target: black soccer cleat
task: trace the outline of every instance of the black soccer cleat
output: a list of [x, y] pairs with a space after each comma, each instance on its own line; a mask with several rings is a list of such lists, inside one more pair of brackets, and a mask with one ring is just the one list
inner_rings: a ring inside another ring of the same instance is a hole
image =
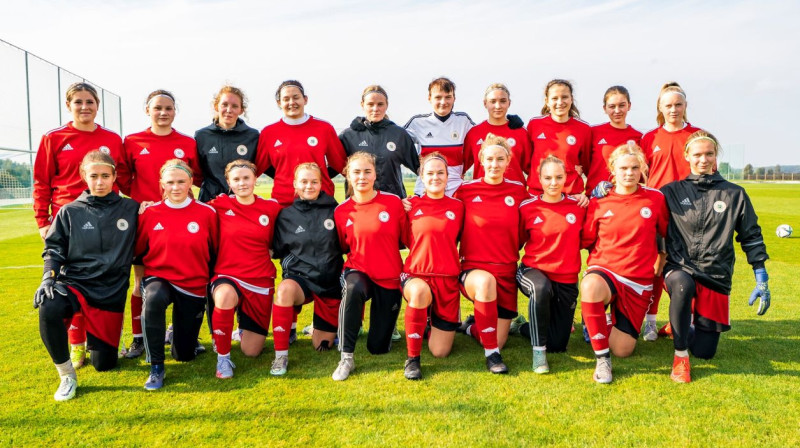
[[487, 368], [491, 373], [496, 374], [508, 374], [508, 368], [503, 361], [502, 357], [499, 352], [494, 352], [486, 358], [486, 362]]
[[404, 371], [404, 375], [406, 379], [413, 380], [418, 380], [422, 379], [422, 375], [420, 361], [420, 357], [419, 356], [415, 357], [408, 357], [405, 363]]
[[460, 325], [456, 330], [457, 332], [466, 334], [466, 332], [467, 328], [475, 324], [475, 320], [474, 315], [468, 315], [467, 317]]

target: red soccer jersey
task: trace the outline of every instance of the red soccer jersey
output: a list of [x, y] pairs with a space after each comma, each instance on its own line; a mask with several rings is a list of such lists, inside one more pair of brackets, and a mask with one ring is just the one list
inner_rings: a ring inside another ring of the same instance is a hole
[[458, 251], [458, 242], [464, 219], [464, 207], [461, 201], [446, 196], [440, 199], [432, 199], [426, 195], [421, 197], [414, 196], [408, 200], [412, 203], [412, 208], [407, 213], [409, 223], [407, 227], [405, 240], [408, 244], [410, 251], [405, 261], [403, 271], [409, 273], [436, 276], [457, 276], [461, 272]]
[[38, 227], [49, 225], [59, 208], [77, 198], [87, 187], [80, 175], [80, 164], [86, 154], [93, 150], [99, 150], [111, 156], [118, 163], [122, 153], [122, 138], [112, 131], [98, 125], [94, 131], [82, 131], [74, 128], [71, 122], [66, 125], [52, 130], [42, 136], [34, 165], [33, 206]]
[[147, 209], [140, 217], [137, 232], [136, 255], [143, 255], [144, 277], [154, 276], [167, 280], [173, 285], [195, 296], [205, 296], [210, 276], [209, 263], [218, 246], [218, 223], [216, 213], [212, 207], [188, 198], [185, 205], [174, 206], [166, 201], [157, 203]]
[[478, 157], [481, 146], [488, 133], [506, 138], [512, 149], [512, 157], [504, 176], [505, 178], [523, 183], [526, 183], [526, 175], [530, 173], [530, 166], [532, 154], [530, 141], [524, 128], [510, 129], [507, 124], [499, 126], [493, 125], [485, 121], [469, 130], [465, 138], [464, 147], [464, 172], [474, 165], [473, 179], [484, 177], [484, 171]]
[[590, 162], [588, 169], [586, 185], [586, 191], [590, 192], [602, 181], [610, 181], [610, 174], [607, 163], [610, 155], [618, 146], [631, 142], [639, 145], [642, 139], [642, 133], [629, 125], [623, 129], [614, 128], [610, 123], [603, 124], [592, 126]]
[[658, 255], [656, 239], [658, 235], [665, 237], [669, 214], [663, 194], [657, 190], [641, 186], [631, 195], [619, 195], [613, 189], [604, 199], [591, 199], [582, 232], [582, 247], [589, 248], [590, 252], [587, 264], [591, 266], [600, 266], [638, 283], [647, 285], [653, 283], [654, 263]]
[[300, 124], [287, 124], [283, 119], [267, 126], [261, 131], [257, 151], [257, 165], [262, 173], [272, 166], [275, 170], [274, 184], [271, 196], [283, 206], [291, 205], [295, 196], [295, 191], [293, 186], [294, 170], [300, 163], [313, 162], [320, 166], [322, 173], [322, 190], [334, 197], [334, 185], [326, 169], [328, 165], [341, 174], [346, 164], [346, 157], [344, 149], [334, 129], [328, 122], [309, 116], [307, 121]]
[[243, 205], [232, 195], [221, 195], [207, 203], [216, 210], [219, 224], [219, 248], [215, 270], [216, 275], [227, 275], [263, 288], [268, 286], [267, 280], [276, 278], [276, 269], [269, 252], [272, 243], [274, 224], [281, 207], [274, 199], [267, 200], [257, 197], [253, 204]]
[[[549, 155], [557, 157], [565, 163], [567, 178], [563, 193], [570, 194], [576, 194], [584, 192], [584, 183], [583, 179], [576, 170], [575, 166], [582, 166], [584, 171], [590, 166], [591, 128], [586, 122], [576, 118], [570, 118], [566, 123], [558, 123], [548, 115], [532, 118], [527, 125], [528, 136], [532, 145], [532, 159], [530, 163], [531, 168], [535, 173], [542, 160]], [[543, 190], [537, 175], [530, 175], [527, 183], [531, 194], [541, 194]]]
[[118, 181], [122, 186], [123, 191], [138, 202], [149, 201], [159, 201], [163, 198], [160, 183], [160, 169], [167, 160], [174, 159], [180, 159], [186, 162], [194, 172], [193, 183], [198, 186], [202, 183], [202, 175], [198, 162], [196, 144], [194, 139], [175, 130], [165, 136], [155, 135], [149, 128], [144, 131], [129, 135], [124, 140], [122, 161], [124, 165], [118, 171]]
[[453, 197], [462, 201], [465, 209], [465, 216], [460, 248], [462, 262], [485, 263], [499, 265], [515, 265], [519, 258], [519, 204], [530, 197], [521, 182], [506, 180], [496, 185], [486, 184], [482, 178], [462, 184]]
[[558, 203], [547, 203], [537, 196], [523, 202], [520, 208], [520, 222], [521, 238], [524, 243], [524, 254], [521, 262], [526, 266], [538, 269], [545, 273], [550, 280], [561, 283], [574, 283], [578, 281], [578, 274], [581, 267], [580, 244], [581, 231], [587, 209], [579, 207], [576, 200], [567, 195]]
[[690, 174], [690, 167], [684, 156], [684, 148], [689, 136], [700, 129], [688, 123], [683, 129], [673, 132], [669, 132], [662, 126], [647, 132], [642, 138], [641, 145], [646, 157], [649, 168], [646, 185], [649, 187], [658, 189], [671, 182], [683, 179]]
[[334, 218], [342, 249], [348, 255], [343, 267], [357, 270], [368, 275], [371, 280], [382, 287], [390, 289], [399, 289], [402, 261], [399, 251], [400, 240], [406, 233], [406, 215], [400, 198], [389, 193], [379, 192], [375, 198], [365, 203], [357, 203], [351, 197], [335, 209]]

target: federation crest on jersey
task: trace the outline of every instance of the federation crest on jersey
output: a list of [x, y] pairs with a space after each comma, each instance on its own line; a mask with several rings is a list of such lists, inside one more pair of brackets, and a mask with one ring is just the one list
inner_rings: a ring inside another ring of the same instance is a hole
[[246, 146], [244, 145], [240, 145], [238, 146], [237, 146], [236, 150], [238, 154], [243, 156], [247, 154], [248, 150]]
[[263, 226], [267, 226], [269, 223], [269, 217], [266, 215], [260, 215], [259, 218], [259, 223]]
[[565, 218], [568, 223], [573, 224], [576, 222], [576, 216], [572, 213], [568, 213]]
[[307, 143], [308, 145], [313, 147], [318, 145], [318, 140], [316, 137], [312, 136], [310, 136], [309, 138], [308, 136]]
[[630, 146], [636, 145], [636, 141], [634, 140], [628, 140], [626, 143]]
[[648, 207], [642, 207], [640, 210], [640, 214], [643, 218], [647, 219], [651, 217], [652, 216], [652, 212], [650, 208]]
[[504, 199], [504, 201], [507, 206], [513, 206], [515, 205], [515, 201], [513, 197], [511, 196], [506, 196]]
[[117, 228], [121, 231], [125, 231], [129, 228], [129, 224], [127, 220], [121, 218], [117, 220], [116, 224]]
[[459, 135], [457, 131], [453, 131], [451, 134], [451, 138], [454, 140], [458, 140], [459, 139]]
[[176, 158], [182, 158], [185, 156], [185, 152], [181, 149], [180, 148], [176, 148], [173, 152]]
[[723, 213], [727, 208], [727, 204], [720, 200], [715, 202], [714, 201], [713, 207], [714, 211], [718, 213]]
[[575, 137], [572, 135], [568, 135], [566, 138], [566, 142], [570, 145], [575, 145], [577, 141]]
[[333, 230], [335, 225], [333, 220], [331, 219], [326, 219], [323, 223], [324, 228], [328, 230]]
[[449, 210], [448, 209], [445, 214], [446, 217], [451, 220], [455, 220], [456, 216], [455, 213]]
[[110, 154], [110, 149], [106, 146], [100, 146], [99, 149], [102, 153], [107, 154], [107, 155]]
[[200, 227], [198, 223], [193, 221], [187, 225], [187, 230], [191, 233], [196, 233], [199, 231]]
[[389, 213], [385, 211], [383, 211], [379, 213], [378, 217], [380, 221], [385, 223], [389, 221], [390, 217]]
[[513, 138], [508, 138], [507, 141], [509, 145], [510, 146], [512, 147], [516, 145], [516, 140]]
[[392, 151], [392, 152], [396, 150], [396, 145], [394, 142], [390, 141], [391, 142], [387, 142], [386, 147], [388, 151]]

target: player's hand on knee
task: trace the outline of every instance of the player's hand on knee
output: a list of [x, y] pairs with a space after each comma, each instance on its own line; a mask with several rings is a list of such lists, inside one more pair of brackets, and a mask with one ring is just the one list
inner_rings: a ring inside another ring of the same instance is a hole
[[34, 295], [33, 306], [35, 308], [37, 308], [43, 304], [46, 299], [52, 300], [55, 282], [55, 277], [54, 272], [50, 271], [43, 276], [41, 283]]
[[759, 268], [754, 271], [756, 280], [756, 286], [751, 294], [748, 303], [751, 307], [755, 303], [756, 299], [760, 299], [757, 315], [764, 315], [770, 307], [771, 294], [768, 285], [768, 275], [765, 268]]

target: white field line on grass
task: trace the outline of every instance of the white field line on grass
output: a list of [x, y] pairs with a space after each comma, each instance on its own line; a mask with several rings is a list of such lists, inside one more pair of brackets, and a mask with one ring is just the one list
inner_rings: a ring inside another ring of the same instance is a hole
[[4, 266], [0, 267], [0, 269], [25, 269], [40, 268], [43, 266], [39, 265], [27, 265], [23, 266]]

